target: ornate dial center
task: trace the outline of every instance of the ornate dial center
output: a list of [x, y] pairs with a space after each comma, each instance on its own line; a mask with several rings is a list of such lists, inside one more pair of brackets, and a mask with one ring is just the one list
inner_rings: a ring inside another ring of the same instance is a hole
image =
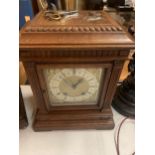
[[[61, 91], [62, 89], [62, 93], [67, 96], [74, 97], [82, 95], [85, 95], [89, 89], [89, 84], [84, 78], [76, 76], [70, 76], [72, 77], [63, 78], [65, 79], [60, 82], [60, 86], [59, 87]], [[82, 93], [81, 91], [82, 89]]]

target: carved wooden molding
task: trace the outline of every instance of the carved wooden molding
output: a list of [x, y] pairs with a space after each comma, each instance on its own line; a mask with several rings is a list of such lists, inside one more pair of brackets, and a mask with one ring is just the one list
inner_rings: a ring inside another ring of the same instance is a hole
[[27, 27], [25, 30], [25, 32], [31, 32], [29, 33], [38, 32], [44, 32], [59, 33], [86, 33], [104, 33], [108, 32], [107, 33], [111, 32], [120, 33], [120, 32], [123, 33], [123, 29], [119, 26], [111, 26], [113, 25], [107, 26], [98, 25], [96, 26], [66, 26], [68, 27], [63, 26], [59, 26], [55, 27], [57, 26], [45, 27]]
[[22, 57], [87, 57], [91, 56], [96, 57], [104, 57], [102, 56], [106, 57], [117, 56], [128, 56], [129, 51], [125, 51], [123, 52], [126, 54], [122, 55], [122, 51], [121, 50], [119, 51], [112, 51], [106, 50], [108, 51], [98, 50], [92, 50], [94, 51], [86, 50], [68, 50], [70, 49], [61, 51], [59, 50], [51, 50], [43, 49], [45, 50], [39, 49], [32, 49], [32, 51], [31, 52], [27, 52], [27, 50], [24, 51], [23, 49], [20, 53], [21, 58]]
[[[66, 49], [60, 50], [56, 50], [40, 49], [32, 49], [30, 50], [29, 48], [29, 53], [27, 50], [23, 50], [20, 52], [20, 56], [23, 57], [90, 57], [88, 56], [93, 57], [104, 57], [102, 56], [106, 57], [117, 56], [121, 56], [122, 51], [115, 51], [105, 50], [107, 51], [99, 50], [70, 50], [68, 49], [64, 50]], [[128, 56], [128, 50], [127, 52], [123, 51], [127, 54], [122, 56]]]

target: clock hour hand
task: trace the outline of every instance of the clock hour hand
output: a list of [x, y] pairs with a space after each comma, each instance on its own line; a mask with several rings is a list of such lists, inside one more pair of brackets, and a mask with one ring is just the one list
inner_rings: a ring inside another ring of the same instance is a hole
[[72, 83], [71, 83], [64, 79], [64, 82], [69, 86], [72, 88], [73, 88], [73, 87]]

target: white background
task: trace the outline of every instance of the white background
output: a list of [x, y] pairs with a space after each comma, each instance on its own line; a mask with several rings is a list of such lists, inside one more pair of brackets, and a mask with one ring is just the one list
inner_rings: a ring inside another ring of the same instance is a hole
[[[136, 61], [136, 155], [155, 155], [155, 146], [154, 148], [155, 140], [155, 4], [154, 0], [141, 1], [143, 0], [136, 0]], [[8, 155], [13, 154], [17, 155], [19, 152], [19, 121], [18, 117], [19, 113], [19, 106], [18, 102], [19, 98], [19, 58], [19, 49], [18, 45], [19, 35], [19, 4], [18, 0], [14, 1], [1, 1], [0, 18], [1, 21], [0, 26], [0, 106], [0, 126], [1, 124], [0, 133], [0, 143], [1, 141], [0, 154], [3, 155]]]

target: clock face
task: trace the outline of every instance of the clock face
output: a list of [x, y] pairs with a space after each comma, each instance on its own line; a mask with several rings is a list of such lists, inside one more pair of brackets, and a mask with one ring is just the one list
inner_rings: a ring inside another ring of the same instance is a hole
[[102, 68], [71, 68], [55, 69], [47, 68], [43, 70], [49, 98], [51, 106], [74, 105], [96, 105], [98, 100], [99, 92], [101, 77], [102, 77], [104, 72]]

